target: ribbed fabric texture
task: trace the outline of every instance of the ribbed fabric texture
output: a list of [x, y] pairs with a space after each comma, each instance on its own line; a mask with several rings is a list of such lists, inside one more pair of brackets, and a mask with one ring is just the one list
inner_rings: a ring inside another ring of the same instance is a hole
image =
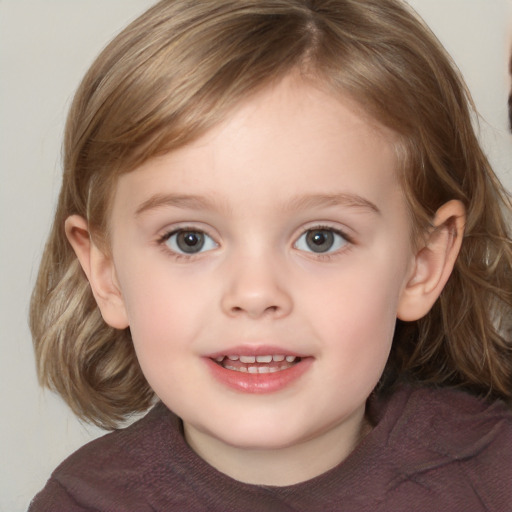
[[501, 402], [489, 403], [460, 391], [402, 386], [387, 399], [370, 399], [367, 412], [377, 425], [346, 460], [325, 474], [303, 483], [285, 487], [254, 486], [241, 483], [215, 470], [193, 452], [183, 438], [180, 420], [160, 403], [143, 418], [129, 427], [109, 434], [88, 444], [73, 454], [57, 468], [45, 487], [32, 502], [29, 512], [71, 512], [88, 511], [123, 512], [168, 511], [231, 511], [312, 512], [347, 511], [351, 512], [494, 511], [512, 511], [512, 412]]

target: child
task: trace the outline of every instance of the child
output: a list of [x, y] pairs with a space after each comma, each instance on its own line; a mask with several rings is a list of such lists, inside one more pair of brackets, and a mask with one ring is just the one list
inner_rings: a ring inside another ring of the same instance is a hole
[[512, 416], [508, 404], [512, 394], [510, 201], [482, 153], [473, 130], [466, 89], [434, 36], [400, 0], [163, 0], [124, 30], [102, 53], [83, 80], [70, 111], [65, 138], [64, 177], [58, 208], [32, 301], [31, 322], [41, 382], [60, 393], [79, 417], [113, 430], [132, 414], [152, 408], [144, 418], [87, 445], [63, 463], [32, 503], [30, 511], [259, 510], [408, 510], [505, 510], [512, 505]]

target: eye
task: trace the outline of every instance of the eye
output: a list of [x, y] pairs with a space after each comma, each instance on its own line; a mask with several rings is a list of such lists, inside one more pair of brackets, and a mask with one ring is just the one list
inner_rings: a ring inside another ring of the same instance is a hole
[[301, 235], [293, 247], [302, 251], [318, 253], [325, 253], [337, 251], [347, 244], [348, 242], [347, 238], [340, 232], [333, 229], [318, 228], [308, 230]]
[[211, 250], [217, 248], [217, 243], [209, 236], [203, 232], [199, 231], [180, 229], [169, 234], [166, 237], [165, 244], [174, 252], [184, 254], [194, 254]]

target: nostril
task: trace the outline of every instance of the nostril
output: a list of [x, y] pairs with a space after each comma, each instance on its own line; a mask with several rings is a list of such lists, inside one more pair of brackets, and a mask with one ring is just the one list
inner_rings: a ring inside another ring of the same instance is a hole
[[237, 280], [234, 286], [227, 289], [221, 298], [221, 308], [225, 313], [234, 317], [247, 316], [254, 318], [262, 316], [282, 316], [288, 314], [292, 308], [292, 303], [291, 296], [275, 286], [260, 280], [250, 286]]
[[271, 314], [276, 314], [280, 311], [280, 307], [276, 305], [269, 306], [260, 308], [250, 307], [245, 308], [241, 306], [235, 306], [231, 307], [231, 314], [236, 315], [243, 314], [241, 313], [246, 313], [250, 316], [257, 316]]

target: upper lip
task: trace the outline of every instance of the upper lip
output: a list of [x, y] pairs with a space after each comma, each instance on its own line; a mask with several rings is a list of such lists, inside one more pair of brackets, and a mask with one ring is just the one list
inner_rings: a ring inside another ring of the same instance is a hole
[[307, 354], [301, 353], [284, 347], [268, 345], [246, 345], [235, 346], [223, 349], [206, 355], [206, 357], [213, 359], [224, 356], [256, 356], [273, 355], [294, 356], [298, 358], [303, 358], [308, 357]]

